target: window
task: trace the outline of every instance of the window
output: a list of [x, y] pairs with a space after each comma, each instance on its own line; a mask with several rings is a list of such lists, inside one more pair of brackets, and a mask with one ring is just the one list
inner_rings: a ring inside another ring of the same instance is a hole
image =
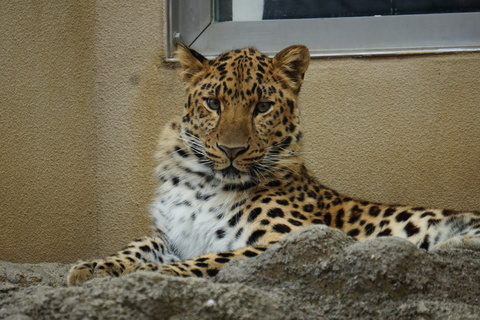
[[480, 50], [480, 0], [294, 0], [168, 0], [168, 47], [169, 57], [173, 56], [175, 44], [179, 41], [208, 56], [214, 56], [230, 49], [247, 46], [253, 46], [268, 54], [274, 54], [290, 44], [306, 44], [314, 56], [390, 54], [422, 52], [475, 51]]

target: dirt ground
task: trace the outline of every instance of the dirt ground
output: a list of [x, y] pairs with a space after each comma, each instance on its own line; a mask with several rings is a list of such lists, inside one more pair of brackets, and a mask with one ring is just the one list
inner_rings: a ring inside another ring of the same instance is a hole
[[216, 277], [211, 279], [178, 278], [149, 273], [132, 274], [121, 278], [94, 279], [79, 287], [65, 287], [69, 265], [52, 263], [34, 264], [17, 264], [0, 261], [0, 319], [242, 319], [480, 319], [480, 251], [452, 249], [426, 252], [401, 239], [387, 237], [361, 243], [354, 241], [338, 230], [321, 226], [311, 226], [290, 235], [256, 258], [235, 260], [226, 265]]

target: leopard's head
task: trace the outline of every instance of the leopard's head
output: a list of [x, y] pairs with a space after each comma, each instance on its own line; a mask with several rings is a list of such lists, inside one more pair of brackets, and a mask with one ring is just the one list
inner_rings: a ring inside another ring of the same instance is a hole
[[298, 142], [300, 138], [297, 98], [303, 81], [304, 74], [308, 68], [310, 56], [307, 47], [299, 45], [288, 47], [271, 59], [253, 48], [248, 48], [231, 51], [209, 60], [197, 52], [179, 44], [177, 55], [183, 70], [183, 77], [187, 85], [187, 99], [181, 125], [182, 138], [198, 157], [200, 162], [211, 168], [214, 173], [221, 173], [225, 176], [248, 176], [252, 177], [266, 174], [290, 159], [298, 150]]

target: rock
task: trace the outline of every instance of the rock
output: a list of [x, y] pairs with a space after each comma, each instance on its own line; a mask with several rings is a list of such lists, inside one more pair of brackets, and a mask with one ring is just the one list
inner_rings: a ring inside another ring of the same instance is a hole
[[33, 319], [82, 319], [89, 318], [112, 319], [240, 319], [263, 318], [266, 313], [269, 319], [280, 319], [284, 314], [276, 307], [281, 304], [281, 296], [238, 284], [217, 284], [205, 279], [192, 278], [188, 279], [165, 276], [153, 273], [138, 273], [115, 279], [94, 279], [81, 287], [59, 288], [52, 288], [44, 286], [34, 286], [20, 289], [14, 288], [0, 289], [0, 318], [7, 316], [27, 316]]
[[71, 265], [56, 263], [23, 264], [0, 261], [0, 283], [7, 284], [11, 284], [23, 287], [33, 285], [45, 285], [54, 287], [65, 286], [68, 272], [71, 266]]
[[290, 235], [255, 258], [234, 260], [226, 265], [214, 279], [179, 278], [150, 273], [138, 273], [119, 278], [95, 279], [80, 287], [64, 287], [68, 265], [52, 264], [25, 265], [0, 262], [0, 318], [15, 319], [81, 319], [88, 318], [111, 319], [354, 319], [480, 319], [480, 251], [449, 249], [429, 253], [417, 248], [405, 240], [388, 237], [360, 243], [353, 240], [338, 230], [322, 226], [311, 226]]

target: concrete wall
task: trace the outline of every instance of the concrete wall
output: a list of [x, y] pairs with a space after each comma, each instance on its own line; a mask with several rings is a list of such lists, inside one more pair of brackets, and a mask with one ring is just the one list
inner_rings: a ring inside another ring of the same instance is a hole
[[[154, 0], [134, 5], [111, 0], [89, 1], [23, 1], [5, 0], [0, 3], [0, 142], [0, 259], [21, 262], [58, 261], [65, 262], [105, 255], [114, 251], [148, 230], [147, 207], [154, 190], [153, 171], [153, 152], [159, 132], [168, 119], [182, 111], [184, 91], [176, 64], [164, 63], [164, 1]], [[307, 74], [301, 100], [308, 163], [323, 183], [349, 195], [375, 201], [480, 210], [480, 90], [480, 53], [441, 54], [397, 57], [314, 59]]]

